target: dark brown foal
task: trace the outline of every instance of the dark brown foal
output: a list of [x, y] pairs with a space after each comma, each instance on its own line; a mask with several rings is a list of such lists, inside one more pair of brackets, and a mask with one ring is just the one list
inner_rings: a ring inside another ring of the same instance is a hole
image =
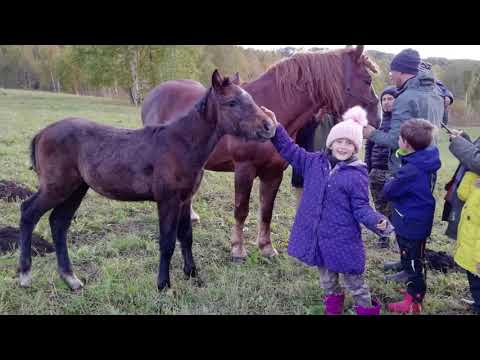
[[160, 230], [160, 261], [157, 285], [160, 290], [170, 285], [169, 268], [177, 236], [181, 245], [185, 276], [196, 276], [196, 271], [192, 253], [192, 229], [190, 217], [190, 208], [192, 195], [199, 185], [203, 168], [210, 154], [220, 139], [227, 134], [255, 141], [266, 141], [274, 135], [275, 130], [272, 122], [255, 103], [250, 95], [227, 78], [223, 78], [216, 70], [212, 76], [212, 86], [188, 114], [169, 125], [148, 127], [136, 130], [121, 129], [100, 125], [85, 119], [69, 118], [54, 123], [39, 132], [34, 138], [31, 145], [32, 164], [39, 177], [40, 190], [21, 205], [19, 277], [21, 286], [28, 286], [31, 281], [31, 243], [32, 231], [44, 213], [51, 209], [50, 224], [56, 250], [59, 274], [73, 290], [84, 286], [74, 273], [68, 255], [66, 237], [72, 218], [89, 188], [108, 198], [123, 201], [153, 201], [157, 202]]

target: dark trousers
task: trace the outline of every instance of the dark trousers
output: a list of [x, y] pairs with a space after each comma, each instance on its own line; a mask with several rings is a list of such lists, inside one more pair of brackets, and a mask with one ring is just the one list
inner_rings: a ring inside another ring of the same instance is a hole
[[420, 303], [422, 302], [426, 292], [426, 282], [424, 264], [426, 239], [419, 240], [407, 239], [397, 235], [397, 241], [400, 249], [401, 261], [403, 269], [408, 274], [408, 279], [406, 283], [407, 291], [415, 300], [415, 302]]
[[385, 184], [391, 177], [391, 173], [387, 170], [373, 168], [369, 174], [369, 182], [370, 190], [376, 211], [390, 218], [392, 210], [389, 202], [384, 199], [383, 194], [383, 189]]
[[474, 301], [473, 308], [476, 313], [480, 314], [480, 277], [477, 276], [468, 271], [467, 270], [467, 275], [471, 293]]

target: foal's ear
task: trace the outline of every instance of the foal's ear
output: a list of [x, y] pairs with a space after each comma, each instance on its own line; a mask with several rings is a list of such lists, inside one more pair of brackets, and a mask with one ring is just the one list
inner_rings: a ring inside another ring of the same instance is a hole
[[238, 86], [240, 86], [241, 81], [240, 76], [238, 72], [236, 72], [232, 79], [232, 83]]
[[217, 91], [221, 90], [224, 78], [223, 80], [223, 78], [220, 74], [218, 70], [217, 69], [213, 72], [212, 77], [212, 85], [213, 89]]
[[354, 58], [359, 59], [360, 57], [363, 53], [364, 49], [364, 45], [357, 45], [357, 46], [353, 53], [354, 57]]

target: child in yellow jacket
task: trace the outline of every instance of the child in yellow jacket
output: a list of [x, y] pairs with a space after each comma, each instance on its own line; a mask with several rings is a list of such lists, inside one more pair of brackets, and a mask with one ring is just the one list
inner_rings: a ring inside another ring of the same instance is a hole
[[480, 176], [474, 173], [469, 171], [465, 175], [458, 189], [458, 197], [465, 202], [462, 212], [458, 230], [457, 245], [455, 256], [454, 258], [457, 264], [466, 270], [472, 296], [474, 300], [473, 309], [477, 314], [480, 314]]

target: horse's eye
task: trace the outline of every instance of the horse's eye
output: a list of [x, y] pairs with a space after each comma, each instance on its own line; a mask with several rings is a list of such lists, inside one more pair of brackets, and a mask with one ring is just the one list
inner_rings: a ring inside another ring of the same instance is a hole
[[372, 84], [372, 80], [368, 79], [369, 80], [365, 80], [365, 84], [369, 86]]
[[230, 101], [226, 104], [230, 107], [234, 107], [238, 105], [238, 101], [236, 100], [231, 100], [233, 101]]

